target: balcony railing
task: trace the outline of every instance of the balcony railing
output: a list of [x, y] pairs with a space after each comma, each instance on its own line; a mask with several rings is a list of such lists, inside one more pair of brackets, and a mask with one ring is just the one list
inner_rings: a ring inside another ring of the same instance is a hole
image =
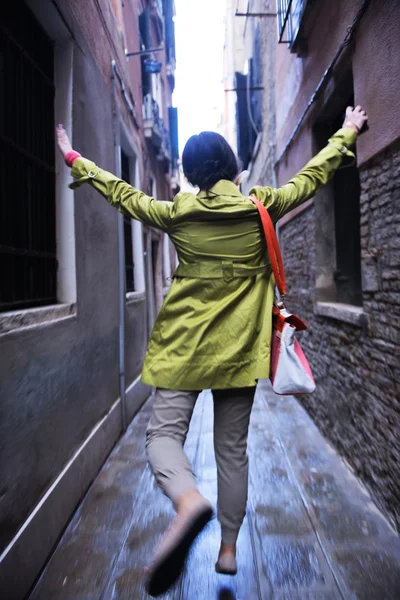
[[145, 94], [143, 101], [143, 109], [144, 131], [145, 137], [151, 139], [153, 145], [157, 148], [161, 147], [162, 137], [162, 121], [159, 115], [159, 107], [157, 103], [154, 99], [151, 94]]
[[305, 8], [308, 0], [277, 0], [277, 12], [278, 34], [278, 39], [279, 43], [288, 43], [290, 47], [292, 47], [298, 35]]
[[144, 98], [143, 103], [143, 109], [144, 131], [145, 137], [150, 140], [157, 151], [157, 159], [168, 163], [169, 164], [171, 160], [171, 149], [169, 136], [169, 132], [165, 127], [163, 119], [160, 116], [158, 104], [151, 94], [147, 94]]
[[162, 140], [157, 157], [158, 160], [162, 161], [169, 166], [171, 161], [171, 146], [169, 133], [162, 122]]

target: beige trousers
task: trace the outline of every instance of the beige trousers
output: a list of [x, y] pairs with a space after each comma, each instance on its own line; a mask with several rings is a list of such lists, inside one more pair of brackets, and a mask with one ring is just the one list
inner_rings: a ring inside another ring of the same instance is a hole
[[[221, 526], [223, 543], [235, 544], [245, 514], [248, 492], [248, 470], [247, 441], [250, 416], [256, 388], [242, 388], [244, 389], [213, 390], [214, 406], [214, 447], [217, 466], [218, 486], [218, 516]], [[146, 446], [149, 462], [157, 482], [165, 494], [176, 504], [184, 493], [196, 487], [193, 471], [183, 449], [193, 411], [199, 392], [156, 389], [152, 415], [147, 429]]]

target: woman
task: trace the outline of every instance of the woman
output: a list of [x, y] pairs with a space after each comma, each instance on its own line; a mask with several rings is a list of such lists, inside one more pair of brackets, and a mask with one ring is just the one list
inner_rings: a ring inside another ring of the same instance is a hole
[[[257, 379], [269, 377], [269, 366], [274, 282], [256, 207], [237, 187], [238, 166], [233, 152], [225, 140], [216, 133], [204, 132], [189, 139], [183, 152], [183, 171], [190, 183], [200, 188], [199, 194], [179, 193], [173, 203], [157, 201], [103, 170], [73, 151], [65, 132], [60, 125], [57, 130], [59, 145], [76, 181], [72, 188], [87, 182], [123, 213], [168, 233], [177, 250], [179, 262], [170, 290], [154, 326], [148, 347], [142, 374], [142, 382], [156, 387], [153, 410], [147, 431], [146, 444], [149, 461], [158, 484], [175, 506], [177, 515], [155, 555], [148, 580], [148, 592], [153, 595], [160, 595], [177, 579], [191, 544], [212, 516], [212, 505], [198, 492], [191, 467], [183, 451], [183, 446], [196, 400], [201, 390], [212, 389], [214, 400], [214, 443], [218, 476], [218, 516], [221, 526], [221, 547], [215, 569], [220, 573], [235, 574], [237, 569], [235, 556], [237, 536], [245, 514], [247, 495], [248, 462], [246, 452], [249, 421]], [[278, 189], [258, 186], [251, 191], [267, 208], [274, 222], [315, 194], [320, 186], [326, 184], [345, 158], [355, 158], [350, 150], [368, 117], [360, 107], [347, 109], [344, 125], [329, 141], [328, 145], [285, 185]]]

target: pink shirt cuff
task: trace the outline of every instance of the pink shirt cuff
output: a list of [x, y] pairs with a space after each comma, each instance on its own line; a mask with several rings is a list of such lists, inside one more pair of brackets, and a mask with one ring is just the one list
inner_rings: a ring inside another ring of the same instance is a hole
[[65, 154], [64, 159], [67, 166], [71, 168], [76, 160], [77, 158], [81, 157], [81, 154], [73, 150], [71, 150]]

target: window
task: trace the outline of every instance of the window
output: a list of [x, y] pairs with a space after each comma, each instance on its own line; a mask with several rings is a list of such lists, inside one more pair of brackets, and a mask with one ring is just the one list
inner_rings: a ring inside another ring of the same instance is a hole
[[[151, 47], [150, 16], [150, 9], [146, 8], [139, 16], [139, 24], [140, 46], [141, 50], [149, 49]], [[141, 57], [141, 66], [142, 88], [143, 98], [148, 94], [151, 94], [151, 74], [146, 71], [145, 65], [145, 61], [148, 56], [143, 54]]]
[[[138, 297], [137, 294], [143, 295], [146, 289], [145, 278], [143, 237], [143, 227], [141, 222], [125, 216], [124, 223], [125, 257], [126, 271], [126, 284], [127, 300], [134, 300]], [[140, 166], [137, 158], [138, 150], [135, 146], [127, 131], [121, 126], [121, 172], [122, 178], [136, 188], [140, 189]]]
[[237, 139], [238, 155], [243, 164], [244, 169], [247, 167], [251, 159], [251, 154], [255, 141], [255, 136], [250, 123], [248, 115], [248, 109], [246, 92], [248, 83], [247, 82], [248, 75], [246, 75], [236, 72], [235, 77], [235, 85], [237, 92], [236, 119]]
[[176, 62], [175, 51], [175, 27], [173, 18], [174, 16], [174, 6], [172, 0], [163, 0], [164, 10], [165, 41], [167, 64], [167, 75], [173, 92], [175, 84], [175, 79], [174, 75]]
[[[352, 165], [345, 168], [339, 169], [333, 179], [334, 197], [335, 222], [336, 266], [334, 277], [336, 283], [336, 291], [337, 301], [354, 305], [362, 304], [361, 285], [361, 260], [360, 237], [360, 186], [359, 173], [356, 165]], [[344, 111], [341, 111], [333, 125], [333, 132], [342, 127]], [[354, 106], [354, 98], [349, 98], [346, 105]]]
[[287, 43], [292, 46], [298, 35], [303, 15], [308, 0], [277, 0], [277, 12], [278, 34], [278, 39], [279, 43]]
[[152, 234], [151, 248], [152, 262], [153, 284], [155, 303], [155, 309], [157, 314], [163, 302], [163, 290], [164, 286], [163, 281], [161, 254], [162, 249], [161, 242], [161, 238], [159, 236]]
[[253, 51], [253, 57], [248, 62], [248, 74], [236, 73], [237, 106], [236, 110], [237, 126], [237, 138], [238, 154], [243, 164], [243, 168], [247, 168], [251, 160], [257, 137], [262, 128], [262, 96], [261, 92], [262, 88], [261, 84], [262, 72], [260, 56], [260, 36], [256, 35]]
[[[358, 167], [354, 164], [339, 169], [330, 184], [319, 193], [319, 198], [315, 205], [317, 224], [316, 232], [317, 242], [317, 295], [319, 300], [358, 305], [362, 305], [361, 276], [360, 220], [360, 185]], [[347, 73], [340, 83], [336, 85], [331, 101], [326, 106], [314, 129], [318, 150], [325, 146], [329, 137], [342, 127], [346, 107], [354, 104], [353, 81], [351, 73]]]
[[[149, 59], [150, 55], [141, 55], [141, 75], [142, 79], [144, 134], [146, 138], [151, 139], [154, 147], [158, 150], [162, 144], [163, 134], [163, 122], [161, 118], [162, 104], [162, 95], [160, 75], [157, 71], [159, 67], [156, 64], [156, 71], [152, 72], [152, 66], [146, 63]], [[139, 16], [139, 22], [140, 44], [142, 49], [150, 49], [152, 44], [151, 33], [151, 20], [150, 9], [146, 8]]]
[[[124, 231], [125, 253], [126, 288], [126, 292], [132, 292], [135, 290], [134, 279], [134, 264], [133, 251], [132, 228], [132, 218], [124, 216]], [[128, 155], [121, 149], [121, 169], [122, 179], [130, 184], [130, 160]]]
[[171, 279], [171, 266], [172, 260], [171, 262], [170, 241], [169, 237], [165, 232], [163, 235], [163, 277], [165, 286], [169, 286]]
[[169, 107], [169, 129], [171, 148], [172, 176], [177, 176], [178, 172], [179, 148], [178, 123], [178, 109], [174, 107]]
[[5, 3], [2, 7], [2, 20], [0, 30], [0, 67], [3, 83], [0, 90], [0, 182], [1, 187], [0, 206], [0, 311], [51, 304], [57, 301], [56, 215], [55, 190], [54, 103], [53, 44], [27, 7], [21, 3]]
[[163, 111], [164, 104], [163, 101], [163, 97], [164, 91], [160, 73], [155, 73], [151, 75], [152, 79], [152, 93], [154, 101], [157, 103], [158, 109], [158, 115], [161, 120], [164, 116]]

